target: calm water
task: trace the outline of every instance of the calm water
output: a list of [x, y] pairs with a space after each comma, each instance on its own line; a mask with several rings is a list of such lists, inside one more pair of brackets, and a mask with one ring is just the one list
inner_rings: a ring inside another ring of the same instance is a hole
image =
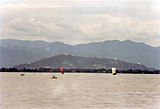
[[[129, 74], [120, 74], [115, 76], [110, 74], [64, 74], [65, 75], [57, 74], [39, 74], [41, 73], [31, 74], [27, 73], [24, 77], [17, 73], [0, 73], [0, 92], [1, 96], [0, 101], [0, 108], [3, 109], [160, 109], [160, 75], [155, 75], [135, 74], [137, 75]], [[51, 79], [51, 75], [55, 75], [59, 79]]]

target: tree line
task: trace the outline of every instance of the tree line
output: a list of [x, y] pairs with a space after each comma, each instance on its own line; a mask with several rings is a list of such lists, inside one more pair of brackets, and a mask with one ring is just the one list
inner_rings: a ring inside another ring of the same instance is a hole
[[[0, 72], [60, 72], [60, 69], [59, 68], [55, 69], [47, 68], [31, 69], [22, 68], [24, 69], [22, 69], [12, 68], [2, 68], [1, 67]], [[98, 69], [91, 69], [77, 68], [74, 68], [70, 69], [64, 69], [64, 72], [73, 73], [75, 72], [80, 73], [110, 73], [113, 71], [110, 69], [102, 69], [104, 68]], [[121, 70], [117, 69], [117, 71], [116, 69], [117, 73], [132, 74], [160, 74], [160, 70], [155, 70], [151, 71], [147, 70], [138, 70], [140, 69], [135, 70], [131, 69], [127, 70]]]

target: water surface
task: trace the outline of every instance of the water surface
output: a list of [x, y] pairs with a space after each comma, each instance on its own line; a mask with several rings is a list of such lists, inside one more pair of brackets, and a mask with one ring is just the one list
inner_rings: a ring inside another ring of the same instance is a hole
[[[105, 74], [89, 74], [83, 73], [79, 74], [75, 73], [71, 74], [63, 74], [65, 75], [60, 74], [38, 73], [34, 74], [32, 73], [28, 73], [24, 76], [20, 76], [20, 73], [0, 73], [0, 92], [1, 96], [0, 101], [0, 105], [1, 109], [160, 109], [160, 75], [140, 74], [121, 74], [117, 75]], [[59, 78], [57, 79], [51, 79], [52, 74]]]

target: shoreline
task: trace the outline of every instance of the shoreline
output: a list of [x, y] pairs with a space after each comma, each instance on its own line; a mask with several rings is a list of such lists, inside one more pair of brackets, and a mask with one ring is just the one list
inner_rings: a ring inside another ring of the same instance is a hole
[[[15, 74], [19, 73], [19, 74], [24, 73], [33, 74], [31, 73], [36, 74], [48, 74], [46, 73], [51, 74], [63, 74], [60, 72], [0, 72], [1, 73], [17, 73]], [[64, 72], [64, 74], [111, 74], [112, 76], [112, 73], [108, 73], [104, 72], [106, 73], [100, 72]], [[117, 75], [121, 74], [119, 75], [124, 74], [122, 75], [127, 74], [136, 74], [134, 75], [138, 74], [142, 74], [140, 75], [147, 74], [147, 75], [152, 74], [157, 75], [158, 74], [159, 76], [160, 73], [117, 73]]]

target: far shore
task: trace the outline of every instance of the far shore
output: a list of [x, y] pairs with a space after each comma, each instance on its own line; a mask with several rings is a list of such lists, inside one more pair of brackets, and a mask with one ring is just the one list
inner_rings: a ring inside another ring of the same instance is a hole
[[[50, 74], [61, 74], [61, 72], [0, 72], [1, 73], [15, 73], [24, 74], [22, 73], [27, 74], [27, 73], [30, 74], [44, 74], [42, 73], [47, 74], [47, 73]], [[101, 72], [64, 72], [64, 74], [105, 74], [103, 75], [108, 74], [113, 74], [110, 72], [111, 73]], [[145, 74], [149, 75], [150, 74], [160, 74], [160, 73], [142, 73], [136, 72], [138, 73], [134, 73], [128, 72], [130, 73], [117, 73], [117, 75], [120, 74], [143, 74], [141, 75]]]

